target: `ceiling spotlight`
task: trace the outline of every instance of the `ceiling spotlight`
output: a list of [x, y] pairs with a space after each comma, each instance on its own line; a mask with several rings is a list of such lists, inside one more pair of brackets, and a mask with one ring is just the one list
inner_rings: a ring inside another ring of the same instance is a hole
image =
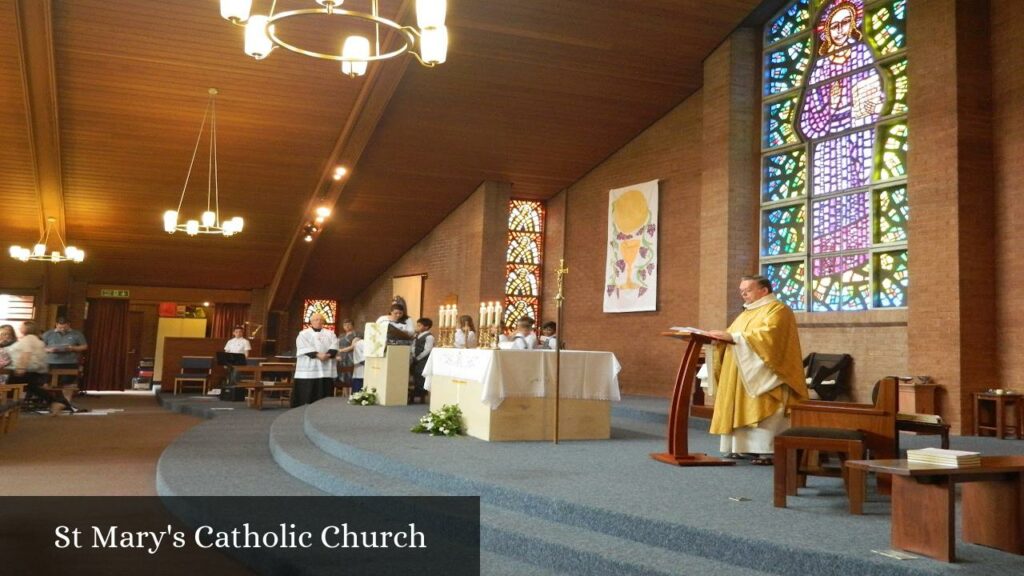
[[312, 235], [307, 233], [304, 237], [304, 241], [307, 242], [312, 242], [313, 238], [313, 236]]
[[320, 218], [324, 218], [328, 217], [331, 213], [331, 209], [326, 206], [321, 206], [315, 209], [316, 216]]

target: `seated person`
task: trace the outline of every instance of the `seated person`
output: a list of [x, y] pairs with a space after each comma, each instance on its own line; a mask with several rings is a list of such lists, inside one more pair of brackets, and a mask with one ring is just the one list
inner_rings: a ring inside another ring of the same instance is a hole
[[524, 316], [518, 320], [516, 331], [508, 338], [512, 343], [512, 349], [523, 350], [532, 350], [537, 348], [537, 337], [533, 330], [535, 322], [534, 319], [528, 316]]
[[470, 315], [461, 315], [458, 320], [458, 327], [455, 332], [454, 341], [455, 348], [474, 348], [478, 347], [478, 338], [475, 329], [474, 321]]
[[425, 379], [422, 373], [434, 345], [434, 338], [430, 331], [432, 327], [432, 320], [428, 318], [419, 318], [416, 323], [416, 330], [417, 334], [414, 340], [411, 352], [411, 363], [410, 372], [414, 388], [412, 392], [412, 398], [423, 398], [426, 393], [424, 387]]
[[21, 338], [15, 343], [7, 348], [14, 376], [7, 381], [14, 384], [26, 384], [26, 399], [35, 398], [47, 404], [54, 402], [62, 404], [67, 410], [73, 412], [77, 411], [59, 390], [53, 396], [43, 389], [48, 380], [48, 368], [46, 346], [38, 336], [35, 321], [25, 321], [20, 328]]
[[[391, 307], [389, 314], [379, 317], [376, 322], [379, 324], [387, 324], [404, 334], [407, 335], [409, 340], [415, 337], [416, 332], [411, 319], [407, 313], [405, 307], [400, 303], [394, 303]], [[390, 337], [388, 343], [392, 343]], [[409, 342], [401, 342], [406, 345]]]
[[541, 327], [541, 334], [538, 346], [539, 349], [554, 350], [558, 350], [558, 341], [556, 336], [557, 328], [556, 322], [552, 321], [547, 321]]
[[0, 370], [10, 367], [11, 359], [8, 348], [18, 341], [13, 326], [8, 324], [0, 325]]
[[251, 348], [249, 340], [244, 337], [244, 329], [240, 326], [236, 326], [232, 331], [233, 337], [224, 345], [224, 352], [228, 353], [241, 354], [247, 358]]

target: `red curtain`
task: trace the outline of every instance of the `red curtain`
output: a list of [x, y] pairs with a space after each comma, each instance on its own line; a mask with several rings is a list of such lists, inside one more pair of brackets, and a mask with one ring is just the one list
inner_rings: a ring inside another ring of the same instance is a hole
[[217, 303], [214, 307], [210, 338], [230, 338], [235, 327], [244, 325], [248, 318], [249, 308], [249, 304], [223, 304]]
[[129, 301], [118, 299], [89, 299], [88, 317], [85, 328], [88, 345], [85, 373], [85, 387], [90, 390], [124, 390], [129, 383], [130, 371], [128, 364], [129, 330]]

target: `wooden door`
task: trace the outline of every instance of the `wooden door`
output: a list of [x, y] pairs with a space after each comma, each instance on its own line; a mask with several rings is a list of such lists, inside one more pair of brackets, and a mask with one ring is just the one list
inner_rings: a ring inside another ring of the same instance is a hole
[[133, 375], [143, 355], [142, 347], [143, 339], [144, 321], [145, 313], [141, 311], [131, 311], [129, 317], [128, 358], [128, 367]]

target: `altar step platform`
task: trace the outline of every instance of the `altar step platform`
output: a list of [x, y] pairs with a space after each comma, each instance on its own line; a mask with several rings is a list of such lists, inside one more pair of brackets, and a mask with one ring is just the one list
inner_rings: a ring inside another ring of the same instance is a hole
[[[536, 442], [489, 443], [473, 438], [432, 438], [407, 431], [425, 411], [424, 406], [388, 407], [355, 407], [333, 397], [304, 408], [269, 415], [249, 412], [215, 413], [216, 418], [187, 432], [160, 460], [158, 488], [161, 494], [236, 493], [370, 495], [480, 495], [482, 504], [482, 574], [860, 574], [989, 574], [1019, 572], [1020, 557], [968, 544], [958, 546], [962, 561], [954, 566], [926, 559], [898, 561], [870, 552], [889, 549], [889, 505], [886, 499], [870, 493], [865, 516], [849, 516], [841, 483], [833, 478], [810, 478], [810, 486], [784, 510], [772, 506], [772, 468], [744, 465], [726, 468], [682, 469], [654, 462], [647, 454], [663, 448], [667, 400], [627, 397], [612, 410], [612, 440], [568, 442], [555, 446]], [[692, 420], [691, 449], [715, 452], [717, 438], [706, 434], [707, 420]], [[244, 443], [251, 457], [243, 462], [239, 446], [226, 446], [222, 439], [235, 426], [263, 441]], [[1011, 445], [987, 439], [986, 453]], [[231, 471], [243, 466], [240, 477]]]

